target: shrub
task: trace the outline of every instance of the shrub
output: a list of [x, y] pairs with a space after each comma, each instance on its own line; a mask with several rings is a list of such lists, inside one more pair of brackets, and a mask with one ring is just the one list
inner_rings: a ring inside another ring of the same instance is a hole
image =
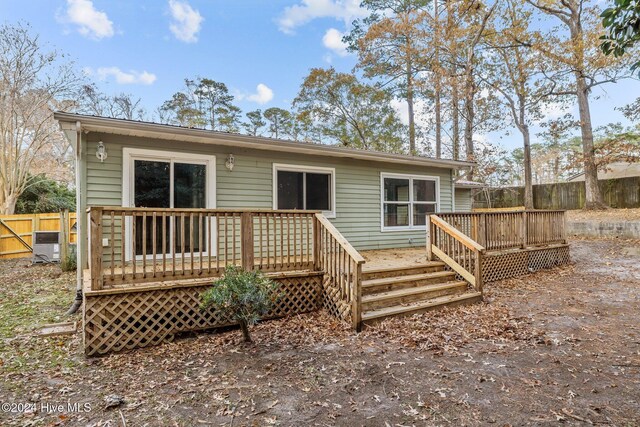
[[77, 261], [76, 254], [72, 252], [69, 252], [65, 258], [65, 259], [61, 260], [60, 266], [62, 270], [62, 271], [67, 272], [75, 271], [77, 268]]
[[225, 316], [238, 322], [241, 328], [245, 342], [252, 342], [248, 327], [253, 325], [272, 308], [273, 304], [282, 296], [276, 292], [278, 284], [264, 276], [260, 271], [245, 271], [235, 266], [228, 266], [223, 277], [215, 282], [213, 287], [202, 293], [202, 309], [213, 308], [220, 311]]

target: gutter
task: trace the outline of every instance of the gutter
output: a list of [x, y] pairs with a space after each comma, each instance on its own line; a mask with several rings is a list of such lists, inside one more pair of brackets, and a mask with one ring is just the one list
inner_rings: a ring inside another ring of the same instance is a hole
[[101, 117], [89, 116], [63, 112], [54, 112], [54, 118], [59, 121], [69, 122], [82, 121], [83, 129], [98, 132], [137, 136], [150, 136], [160, 139], [171, 140], [247, 148], [333, 157], [351, 158], [371, 161], [459, 169], [469, 169], [475, 166], [475, 162], [458, 161], [443, 159], [436, 159], [361, 150], [310, 143], [304, 143], [264, 137], [258, 137], [162, 124]]
[[79, 120], [76, 123], [76, 165], [75, 169], [76, 191], [76, 220], [77, 234], [78, 238], [76, 244], [76, 295], [73, 303], [66, 314], [69, 315], [76, 313], [81, 306], [83, 301], [83, 291], [82, 287], [83, 283], [83, 273], [82, 254], [82, 250], [84, 250], [82, 239], [83, 228], [80, 216], [82, 213], [81, 209], [82, 201], [80, 161], [82, 153], [81, 135], [82, 131], [82, 126]]

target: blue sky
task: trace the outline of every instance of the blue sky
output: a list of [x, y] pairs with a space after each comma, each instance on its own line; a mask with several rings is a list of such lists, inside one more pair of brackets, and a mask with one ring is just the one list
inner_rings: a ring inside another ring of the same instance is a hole
[[[333, 65], [340, 71], [349, 72], [355, 63], [355, 57], [346, 53], [340, 41], [341, 33], [347, 30], [349, 22], [364, 14], [358, 7], [358, 0], [80, 0], [1, 0], [0, 14], [7, 23], [22, 21], [30, 24], [46, 43], [70, 55], [80, 69], [88, 71], [101, 89], [107, 93], [129, 92], [141, 97], [148, 110], [152, 110], [183, 87], [184, 77], [204, 76], [226, 83], [244, 112], [276, 106], [288, 108], [309, 68]], [[629, 103], [640, 95], [640, 84], [636, 79], [613, 85], [608, 85], [594, 92], [592, 110], [595, 126], [625, 120], [613, 107]], [[510, 148], [520, 147], [519, 134], [512, 132], [510, 136], [493, 133], [484, 138]], [[551, 110], [550, 115], [562, 115], [562, 110]]]

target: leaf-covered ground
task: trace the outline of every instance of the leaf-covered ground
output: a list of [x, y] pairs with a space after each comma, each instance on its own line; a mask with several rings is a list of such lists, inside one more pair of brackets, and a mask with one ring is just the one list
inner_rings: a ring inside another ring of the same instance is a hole
[[38, 425], [157, 426], [224, 425], [228, 426], [299, 425], [407, 426], [412, 425], [575, 425], [595, 424], [625, 426], [640, 425], [640, 257], [638, 241], [590, 240], [572, 242], [573, 265], [488, 285], [484, 304], [391, 320], [356, 335], [321, 312], [263, 323], [253, 329], [254, 345], [242, 345], [239, 330], [196, 334], [161, 346], [86, 360], [81, 355], [80, 336], [57, 338], [35, 338], [31, 330], [38, 325], [65, 319], [62, 314], [72, 299], [73, 275], [61, 274], [56, 267], [25, 267], [25, 261], [0, 263], [1, 364], [0, 402], [48, 404], [88, 403], [91, 411], [0, 413], [0, 425]]
[[612, 209], [591, 211], [587, 210], [573, 210], [567, 211], [567, 220], [572, 221], [640, 221], [640, 208], [632, 208], [628, 209]]

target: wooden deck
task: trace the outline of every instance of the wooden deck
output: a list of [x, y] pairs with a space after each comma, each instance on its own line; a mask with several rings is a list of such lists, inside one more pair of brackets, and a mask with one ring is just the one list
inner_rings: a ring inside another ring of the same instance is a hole
[[[355, 330], [392, 316], [406, 316], [443, 307], [474, 303], [482, 299], [482, 283], [520, 275], [569, 261], [569, 249], [566, 243], [563, 212], [531, 211], [500, 213], [451, 213], [428, 216], [427, 247], [357, 251], [322, 213], [306, 211], [188, 210], [107, 207], [90, 209], [90, 249], [89, 269], [84, 271], [84, 338], [86, 354], [98, 354], [150, 345], [172, 339], [176, 333], [229, 325], [231, 321], [216, 311], [201, 311], [201, 295], [224, 271], [226, 265], [232, 264], [247, 270], [261, 270], [279, 284], [283, 296], [266, 318], [272, 318], [322, 309], [337, 318], [349, 322]], [[176, 255], [163, 255], [163, 248], [174, 248]], [[130, 263], [141, 253], [151, 255], [138, 262]], [[217, 248], [214, 254], [207, 254], [204, 248]]]

